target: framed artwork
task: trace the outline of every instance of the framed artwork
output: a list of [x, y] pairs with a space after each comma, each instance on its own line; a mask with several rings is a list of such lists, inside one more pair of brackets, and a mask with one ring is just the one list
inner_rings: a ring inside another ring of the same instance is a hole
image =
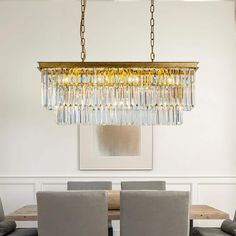
[[78, 141], [79, 145], [78, 149], [79, 155], [79, 166], [80, 170], [151, 170], [153, 162], [153, 132], [151, 126], [84, 126], [80, 125], [78, 128]]

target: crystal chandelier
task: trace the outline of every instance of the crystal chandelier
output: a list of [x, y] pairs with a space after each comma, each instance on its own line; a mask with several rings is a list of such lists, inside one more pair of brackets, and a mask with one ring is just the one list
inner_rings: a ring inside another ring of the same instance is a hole
[[150, 6], [151, 18], [150, 22], [151, 30], [151, 55], [150, 53], [151, 62], [85, 62], [86, 55], [85, 44], [85, 16], [86, 0], [81, 0], [81, 18], [80, 31], [82, 51], [81, 56], [82, 62], [39, 62], [39, 68], [41, 72], [42, 82], [42, 104], [49, 110], [56, 110], [57, 124], [77, 124], [100, 125], [179, 125], [183, 123], [183, 111], [189, 111], [194, 107], [195, 101], [195, 94], [194, 90], [195, 78], [198, 62], [154, 62], [155, 57], [154, 48], [154, 0], [151, 0], [151, 8]]

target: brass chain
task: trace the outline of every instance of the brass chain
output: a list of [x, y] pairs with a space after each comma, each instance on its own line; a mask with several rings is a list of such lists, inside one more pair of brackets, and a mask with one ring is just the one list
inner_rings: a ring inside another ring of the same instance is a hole
[[[85, 19], [86, 1], [88, 0], [81, 0], [81, 16], [80, 29], [81, 47], [81, 56], [82, 62], [84, 62], [86, 58], [85, 38]], [[151, 0], [150, 12], [151, 14], [150, 24], [151, 28], [150, 39], [151, 49], [150, 58], [152, 62], [155, 60], [154, 46], [155, 36], [155, 31], [154, 33], [155, 27], [155, 21], [154, 16], [155, 8], [154, 1], [156, 0]]]
[[85, 18], [86, 2], [88, 0], [81, 0], [81, 15], [80, 30], [81, 46], [81, 56], [82, 62], [84, 62], [86, 58], [86, 54], [85, 41]]
[[150, 12], [151, 14], [150, 24], [151, 28], [150, 38], [151, 48], [150, 58], [152, 62], [155, 60], [154, 46], [155, 40], [155, 27], [154, 29], [155, 25], [155, 21], [154, 16], [155, 8], [154, 1], [156, 0], [151, 0]]

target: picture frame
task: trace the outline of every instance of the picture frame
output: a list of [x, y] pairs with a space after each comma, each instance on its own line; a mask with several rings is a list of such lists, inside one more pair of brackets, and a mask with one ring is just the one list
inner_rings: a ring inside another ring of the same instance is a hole
[[90, 126], [80, 125], [78, 128], [78, 144], [79, 166], [79, 170], [152, 170], [153, 166], [153, 131], [152, 126]]

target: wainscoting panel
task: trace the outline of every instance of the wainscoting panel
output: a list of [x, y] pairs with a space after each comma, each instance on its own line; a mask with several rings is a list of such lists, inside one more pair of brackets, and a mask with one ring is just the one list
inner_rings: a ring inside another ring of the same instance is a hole
[[[5, 214], [7, 214], [22, 206], [29, 204], [34, 204], [36, 203], [35, 190], [35, 183], [21, 182], [4, 183], [0, 177], [0, 195], [4, 208]], [[18, 227], [31, 227], [36, 225], [36, 223], [34, 222], [18, 222]]]
[[[0, 176], [0, 196], [3, 202], [6, 214], [26, 204], [36, 204], [36, 193], [39, 191], [62, 191], [66, 190], [66, 185], [67, 181], [113, 181], [113, 189], [120, 190], [120, 181], [133, 181], [138, 180], [145, 181], [163, 180], [167, 182], [167, 190], [176, 190], [189, 191], [191, 195], [191, 200], [193, 204], [207, 204], [225, 211], [229, 213], [232, 219], [236, 206], [236, 176], [151, 176], [147, 177], [139, 176], [89, 176], [85, 177], [75, 176]], [[222, 221], [215, 221], [203, 220], [201, 221], [195, 221], [193, 225], [210, 226], [218, 226]], [[112, 223], [114, 226], [115, 236], [119, 236], [119, 220]], [[18, 226], [31, 226], [36, 224], [31, 222], [21, 223], [23, 222], [18, 222]]]
[[[205, 183], [199, 183], [198, 186], [198, 200], [199, 204], [207, 204], [222, 210], [229, 213], [231, 218], [233, 218], [236, 208], [236, 185], [235, 183], [231, 183], [225, 182], [226, 183], [219, 182], [221, 183], [211, 183], [213, 184]], [[222, 221], [199, 221], [196, 223], [203, 225], [220, 225]]]
[[68, 188], [67, 187], [66, 183], [42, 183], [41, 186], [41, 191], [64, 191]]
[[4, 207], [6, 215], [7, 214], [17, 208], [26, 204], [35, 204], [35, 185], [34, 183], [30, 184], [26, 183], [10, 183], [4, 184], [6, 183], [0, 183], [0, 194]]

